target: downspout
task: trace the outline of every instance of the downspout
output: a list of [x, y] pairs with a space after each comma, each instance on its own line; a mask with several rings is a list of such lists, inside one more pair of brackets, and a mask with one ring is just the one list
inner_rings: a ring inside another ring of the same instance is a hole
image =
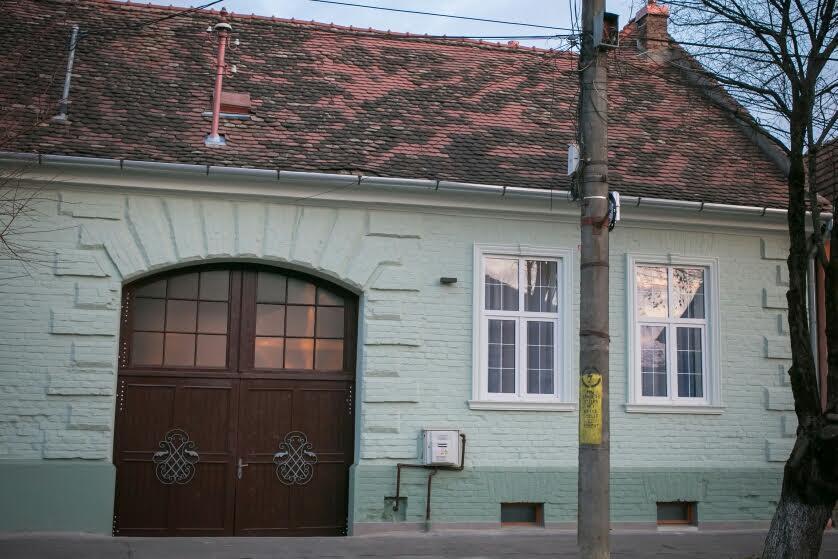
[[75, 53], [78, 40], [79, 29], [79, 25], [73, 25], [70, 37], [68, 52], [68, 58], [63, 89], [62, 96], [59, 102], [59, 113], [52, 118], [51, 120], [63, 122], [67, 120], [67, 113], [69, 102], [69, 97]]
[[218, 45], [216, 67], [216, 80], [213, 101], [213, 112], [211, 130], [210, 134], [205, 138], [205, 145], [210, 146], [222, 146], [226, 144], [225, 138], [218, 133], [219, 125], [223, 78], [225, 69], [225, 57], [226, 45], [229, 34], [232, 30], [232, 26], [226, 22], [227, 12], [223, 7], [220, 14], [222, 21], [216, 24], [212, 30], [218, 34]]
[[[826, 334], [826, 304], [825, 271], [823, 266], [819, 264], [817, 266], [816, 284], [817, 316], [817, 349], [819, 382], [822, 410], [826, 411], [827, 403], [828, 354]], [[825, 253], [828, 259], [830, 256], [830, 242], [827, 237], [824, 243]]]

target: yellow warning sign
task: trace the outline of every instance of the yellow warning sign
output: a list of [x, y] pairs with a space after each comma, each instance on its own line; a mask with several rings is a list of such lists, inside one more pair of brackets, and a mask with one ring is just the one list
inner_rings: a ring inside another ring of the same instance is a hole
[[579, 413], [579, 440], [581, 444], [599, 445], [602, 441], [602, 375], [593, 369], [580, 376]]

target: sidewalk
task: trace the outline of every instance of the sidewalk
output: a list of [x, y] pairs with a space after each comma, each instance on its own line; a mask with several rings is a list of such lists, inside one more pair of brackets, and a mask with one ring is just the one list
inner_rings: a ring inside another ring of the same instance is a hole
[[[11, 559], [178, 559], [356, 558], [360, 559], [381, 558], [422, 559], [452, 558], [475, 559], [549, 557], [558, 558], [577, 558], [574, 533], [525, 530], [442, 532], [422, 534], [325, 538], [115, 538], [100, 536], [65, 534], [37, 535], [0, 535], [0, 558]], [[617, 532], [612, 535], [612, 559], [663, 558], [745, 559], [759, 556], [765, 532], [675, 532], [657, 533]], [[831, 532], [825, 535], [821, 558], [838, 558], [838, 534]]]

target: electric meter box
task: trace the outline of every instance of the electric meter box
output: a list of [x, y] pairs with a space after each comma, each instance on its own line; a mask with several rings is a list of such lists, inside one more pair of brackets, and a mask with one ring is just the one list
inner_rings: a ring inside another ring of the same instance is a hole
[[423, 430], [424, 462], [427, 465], [442, 466], [451, 466], [456, 467], [460, 466], [460, 455], [461, 451], [460, 446], [461, 441], [459, 431], [457, 430]]

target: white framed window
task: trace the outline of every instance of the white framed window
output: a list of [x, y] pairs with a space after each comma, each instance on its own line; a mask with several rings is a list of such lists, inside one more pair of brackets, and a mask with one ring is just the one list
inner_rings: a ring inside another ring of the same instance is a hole
[[570, 369], [569, 315], [571, 295], [570, 286], [571, 252], [566, 250], [531, 247], [502, 247], [477, 245], [475, 249], [474, 308], [474, 365], [473, 398], [469, 403], [471, 409], [505, 409], [572, 410], [572, 389], [567, 377]]
[[653, 412], [720, 413], [721, 407], [719, 348], [718, 264], [712, 258], [646, 257], [629, 255], [627, 263], [628, 344], [629, 366], [627, 411]]

